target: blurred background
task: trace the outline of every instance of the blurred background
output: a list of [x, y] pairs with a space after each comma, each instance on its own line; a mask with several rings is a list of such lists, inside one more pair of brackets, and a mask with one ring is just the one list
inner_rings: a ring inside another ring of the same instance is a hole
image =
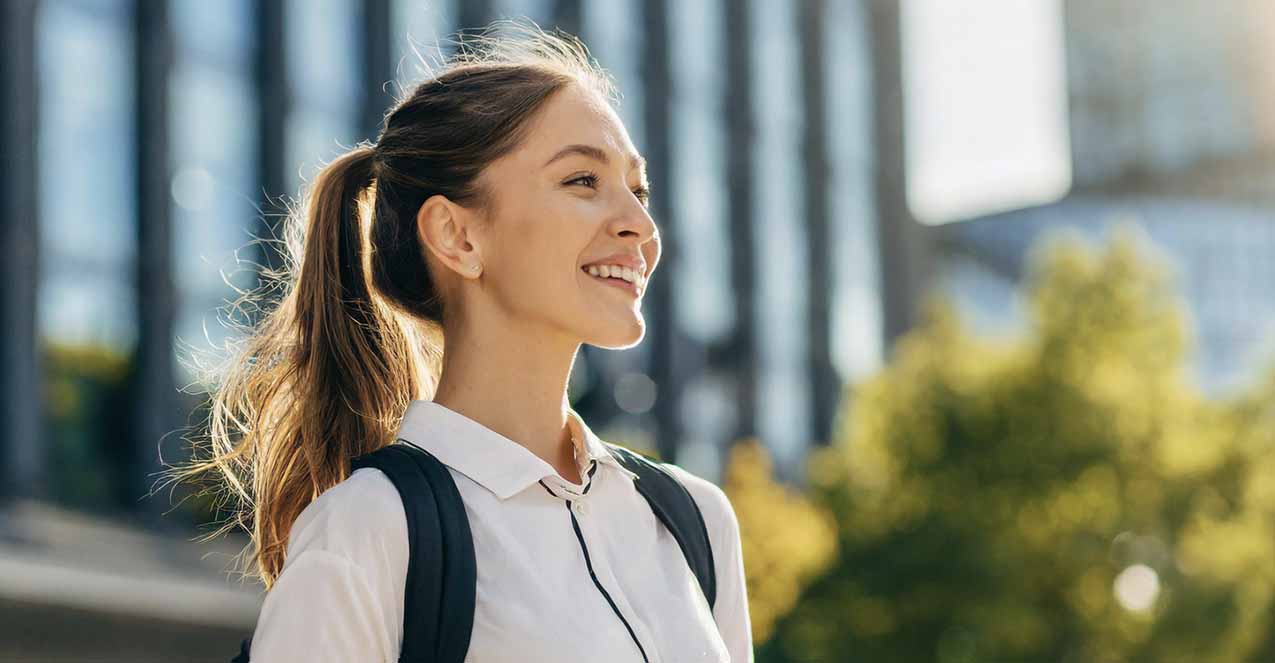
[[254, 625], [262, 589], [229, 573], [244, 537], [195, 541], [220, 514], [207, 498], [157, 486], [157, 471], [184, 458], [205, 397], [193, 357], [229, 339], [220, 309], [272, 259], [252, 238], [271, 236], [283, 204], [325, 162], [375, 131], [392, 99], [450, 52], [455, 31], [518, 16], [579, 35], [620, 84], [622, 117], [650, 165], [653, 213], [665, 236], [664, 277], [651, 282], [645, 343], [625, 353], [584, 348], [571, 384], [571, 401], [602, 437], [671, 460], [724, 486], [741, 520], [758, 661], [1131, 662], [1275, 661], [1275, 84], [1275, 5], [1266, 0], [449, 0], [6, 0], [0, 4], [0, 81], [8, 107], [0, 118], [3, 380], [0, 391], [0, 660], [228, 660]]

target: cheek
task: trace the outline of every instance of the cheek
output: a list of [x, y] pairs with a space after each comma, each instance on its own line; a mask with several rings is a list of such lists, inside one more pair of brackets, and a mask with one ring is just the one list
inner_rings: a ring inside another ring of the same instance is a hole
[[590, 216], [560, 202], [556, 204], [528, 204], [536, 210], [516, 219], [504, 218], [499, 221], [505, 223], [493, 261], [494, 276], [499, 278], [498, 295], [506, 307], [532, 317], [579, 318], [582, 307], [590, 308], [591, 277], [580, 269], [580, 265], [590, 254], [590, 246], [596, 243], [597, 226], [589, 220]]
[[565, 250], [567, 239], [563, 237], [524, 236], [523, 243], [509, 246], [503, 253], [498, 275], [501, 283], [500, 289], [512, 306], [532, 308], [541, 312], [575, 305], [588, 277], [578, 266], [584, 254]]

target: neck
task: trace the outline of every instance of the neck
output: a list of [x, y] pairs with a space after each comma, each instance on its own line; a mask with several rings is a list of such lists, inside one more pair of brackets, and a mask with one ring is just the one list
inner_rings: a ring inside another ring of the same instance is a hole
[[516, 324], [478, 324], [447, 332], [442, 370], [433, 401], [455, 411], [520, 444], [555, 468], [564, 478], [575, 481], [577, 474], [567, 417], [567, 386], [579, 343], [566, 343], [549, 335], [532, 339]]

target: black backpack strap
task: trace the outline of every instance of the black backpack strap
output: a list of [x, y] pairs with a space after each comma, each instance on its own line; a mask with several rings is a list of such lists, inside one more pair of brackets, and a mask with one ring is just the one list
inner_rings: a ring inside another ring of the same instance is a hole
[[715, 605], [716, 592], [715, 569], [710, 540], [700, 509], [687, 489], [667, 468], [665, 464], [623, 447], [607, 442], [607, 447], [623, 466], [638, 475], [635, 485], [641, 495], [647, 500], [656, 516], [666, 527], [680, 546], [689, 566], [696, 576], [710, 607]]
[[468, 650], [472, 631], [476, 589], [476, 561], [471, 530], [462, 498], [446, 466], [428, 452], [403, 440], [353, 459], [351, 471], [364, 467], [377, 467], [390, 478], [401, 496], [406, 514], [410, 554], [405, 587], [403, 637], [399, 661], [403, 663], [462, 663]]
[[[446, 466], [425, 450], [402, 440], [351, 460], [351, 472], [364, 467], [379, 468], [393, 483], [403, 502], [406, 515], [409, 553], [404, 602], [403, 638], [399, 661], [403, 663], [463, 663], [468, 650], [472, 630], [476, 588], [476, 561], [472, 536], [462, 498]], [[249, 663], [251, 636], [241, 641], [241, 650], [230, 663]]]

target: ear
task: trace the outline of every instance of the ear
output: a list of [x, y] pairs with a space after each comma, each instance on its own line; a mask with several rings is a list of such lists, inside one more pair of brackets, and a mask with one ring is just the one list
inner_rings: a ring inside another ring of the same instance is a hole
[[427, 199], [420, 207], [417, 214], [417, 235], [427, 251], [432, 252], [440, 263], [463, 277], [472, 278], [480, 275], [482, 262], [477, 243], [476, 231], [477, 227], [476, 220], [471, 213], [439, 193]]

